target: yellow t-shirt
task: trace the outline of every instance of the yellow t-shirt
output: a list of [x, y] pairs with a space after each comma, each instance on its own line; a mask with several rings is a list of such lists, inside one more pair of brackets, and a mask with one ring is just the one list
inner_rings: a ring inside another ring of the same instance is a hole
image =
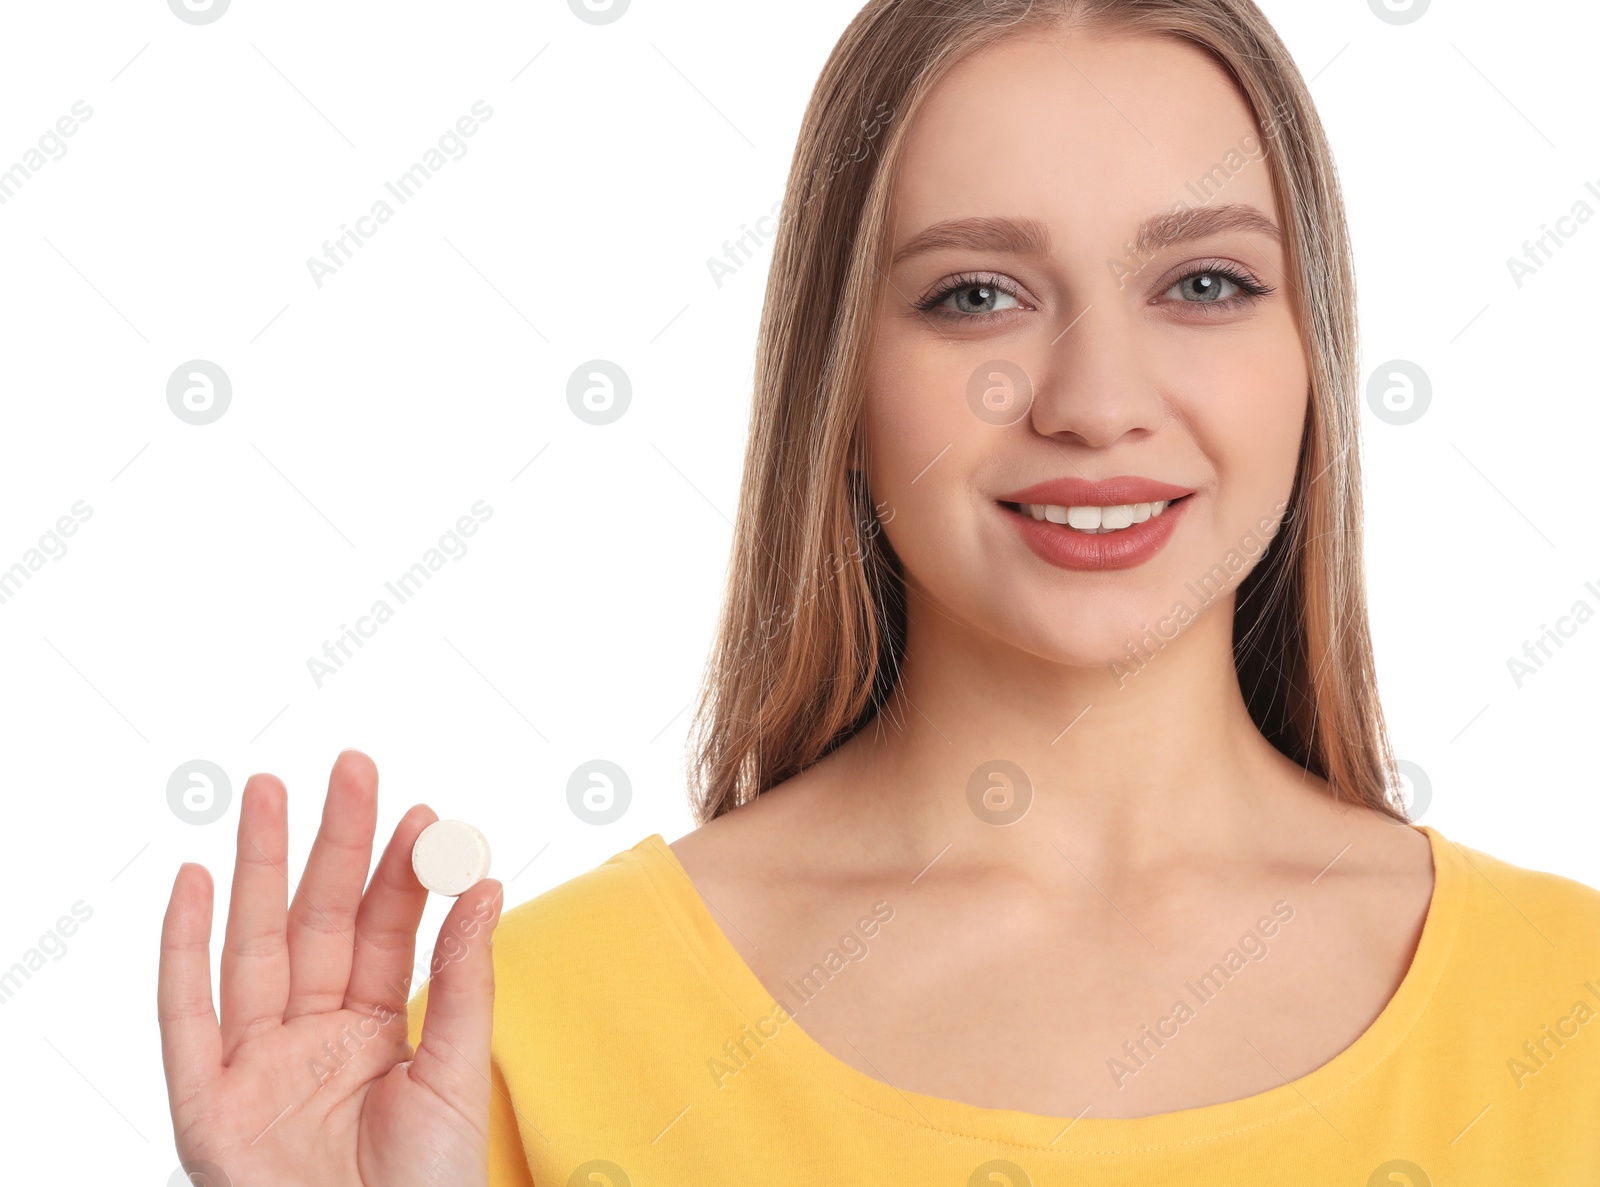
[[[1517, 867], [1415, 825], [1431, 840], [1435, 888], [1412, 965], [1391, 1000], [1353, 1044], [1305, 1077], [1243, 1099], [1140, 1118], [1063, 1118], [978, 1106], [901, 1090], [851, 1067], [810, 1038], [766, 990], [718, 927], [662, 835], [654, 834], [592, 869], [504, 913], [495, 935], [496, 1000], [492, 1048], [491, 1187], [694, 1187], [873, 1184], [964, 1187], [1292, 1184], [1298, 1187], [1600, 1186], [1600, 892], [1568, 878]], [[419, 1038], [426, 987], [410, 1003], [411, 1042]]]

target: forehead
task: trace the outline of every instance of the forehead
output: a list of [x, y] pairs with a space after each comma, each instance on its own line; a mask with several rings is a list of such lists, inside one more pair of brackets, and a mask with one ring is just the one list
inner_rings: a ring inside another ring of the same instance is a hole
[[941, 79], [913, 119], [894, 186], [894, 223], [897, 244], [936, 220], [983, 214], [1032, 215], [1057, 228], [1063, 250], [1076, 243], [1121, 242], [1145, 216], [1184, 204], [1248, 203], [1275, 213], [1271, 176], [1262, 158], [1264, 142], [1248, 104], [1227, 72], [1203, 50], [1175, 39], [1147, 34], [1068, 33], [1058, 30], [1027, 34], [972, 53]]

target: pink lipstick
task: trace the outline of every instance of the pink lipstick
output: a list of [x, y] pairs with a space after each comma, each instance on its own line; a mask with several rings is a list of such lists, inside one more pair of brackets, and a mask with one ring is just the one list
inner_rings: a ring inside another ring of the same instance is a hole
[[1078, 478], [1051, 479], [998, 497], [1001, 512], [1037, 556], [1056, 567], [1081, 571], [1109, 571], [1136, 567], [1152, 558], [1172, 536], [1188, 505], [1193, 489], [1136, 476], [1120, 476], [1094, 481]]

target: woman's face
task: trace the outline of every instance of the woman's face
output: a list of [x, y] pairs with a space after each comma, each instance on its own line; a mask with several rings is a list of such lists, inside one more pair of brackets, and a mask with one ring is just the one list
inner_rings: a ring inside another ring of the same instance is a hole
[[893, 260], [879, 308], [865, 411], [871, 493], [916, 603], [928, 599], [943, 613], [1054, 661], [1084, 666], [1128, 660], [1127, 644], [1165, 640], [1207, 608], [1232, 606], [1232, 590], [1261, 556], [1291, 491], [1308, 397], [1308, 372], [1275, 228], [1281, 226], [1260, 130], [1227, 75], [1201, 51], [1161, 37], [1054, 34], [1015, 40], [974, 53], [943, 79], [911, 127], [892, 205]]

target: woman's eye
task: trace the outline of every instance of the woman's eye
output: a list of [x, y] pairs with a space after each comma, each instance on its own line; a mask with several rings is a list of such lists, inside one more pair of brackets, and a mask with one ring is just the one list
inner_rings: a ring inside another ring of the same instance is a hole
[[1172, 297], [1178, 302], [1194, 305], [1236, 307], [1273, 291], [1272, 287], [1256, 281], [1248, 275], [1230, 268], [1208, 266], [1193, 271], [1182, 277], [1163, 294]]
[[919, 305], [919, 310], [953, 318], [979, 318], [1009, 309], [1019, 308], [1021, 304], [1015, 292], [991, 278], [959, 278]]
[[[1025, 307], [1018, 291], [995, 275], [975, 274], [957, 277], [915, 307], [921, 312], [950, 320], [983, 321], [1006, 311]], [[1170, 286], [1164, 295], [1178, 303], [1205, 307], [1207, 311], [1236, 310], [1252, 301], [1275, 291], [1273, 287], [1260, 282], [1241, 270], [1208, 262], [1183, 276]]]
[[1234, 294], [1228, 290], [1238, 290], [1239, 286], [1220, 272], [1200, 272], [1180, 280], [1168, 293], [1178, 292], [1181, 300], [1193, 302], [1209, 303], [1223, 300]]
[[[994, 285], [982, 284], [964, 286], [952, 291], [951, 296], [954, 300], [953, 307], [965, 313], [982, 313], [995, 312], [1003, 308], [1014, 307], [1017, 303], [1015, 298]], [[1009, 299], [1013, 306], [1006, 306], [1000, 303]]]

